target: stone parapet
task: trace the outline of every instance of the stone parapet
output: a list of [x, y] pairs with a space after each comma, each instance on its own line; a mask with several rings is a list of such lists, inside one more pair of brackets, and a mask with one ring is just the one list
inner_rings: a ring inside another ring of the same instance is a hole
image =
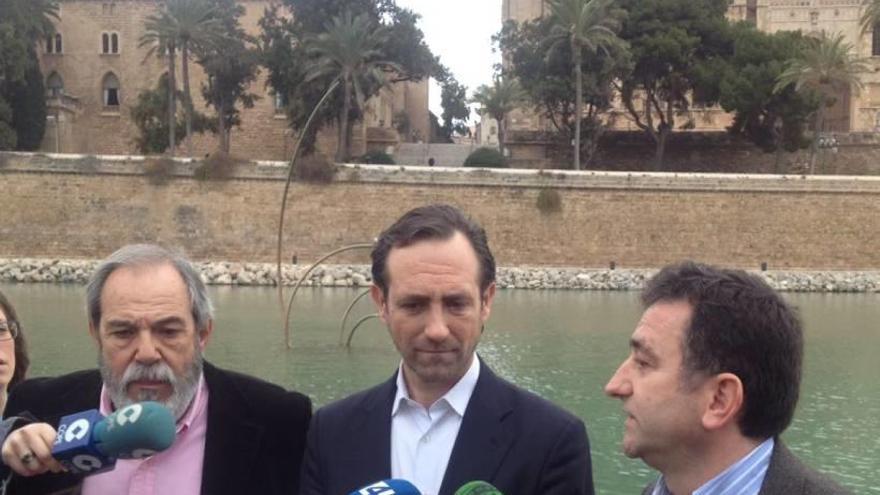
[[[603, 270], [563, 267], [498, 267], [497, 284], [500, 289], [553, 290], [592, 290], [625, 291], [641, 290], [646, 282], [656, 271], [641, 269]], [[794, 271], [757, 272], [775, 289], [786, 292], [817, 292], [880, 293], [880, 272]], [[0, 282], [25, 283], [62, 283], [85, 284], [98, 262], [94, 260], [31, 259], [0, 259]], [[276, 286], [277, 266], [269, 263], [198, 262], [194, 264], [200, 272], [203, 280], [208, 285], [254, 286]], [[303, 286], [326, 287], [369, 287], [372, 282], [369, 264], [339, 265], [334, 264], [315, 267], [303, 281]], [[284, 264], [282, 268], [282, 279], [285, 286], [292, 286], [308, 271], [308, 266]]]

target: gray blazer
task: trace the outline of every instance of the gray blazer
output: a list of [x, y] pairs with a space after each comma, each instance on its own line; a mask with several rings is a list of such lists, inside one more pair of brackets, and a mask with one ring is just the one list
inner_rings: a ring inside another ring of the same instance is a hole
[[[802, 462], [777, 437], [768, 469], [760, 491], [758, 495], [851, 495], [850, 491], [844, 488], [826, 476], [810, 468]], [[645, 488], [642, 495], [650, 495], [654, 488], [656, 480]]]

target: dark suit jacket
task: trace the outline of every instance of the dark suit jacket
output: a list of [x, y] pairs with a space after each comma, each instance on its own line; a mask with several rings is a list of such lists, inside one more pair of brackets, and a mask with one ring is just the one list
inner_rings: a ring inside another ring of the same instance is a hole
[[[499, 378], [482, 362], [480, 375], [461, 424], [443, 480], [440, 495], [450, 495], [468, 481], [481, 480], [491, 483], [506, 495], [583, 495], [594, 494], [589, 446], [583, 421], [547, 401]], [[396, 390], [396, 375], [391, 380], [320, 409], [313, 417], [303, 469], [301, 491], [303, 495], [344, 495], [370, 483], [391, 477], [391, 412]]]
[[[776, 438], [773, 453], [759, 495], [849, 495], [850, 492], [828, 478], [805, 465], [788, 449], [780, 439]], [[643, 495], [650, 495], [654, 488], [655, 481], [644, 490]]]
[[[299, 481], [299, 470], [305, 445], [306, 432], [311, 414], [311, 404], [309, 398], [296, 392], [288, 392], [277, 386], [248, 376], [219, 369], [205, 362], [204, 375], [209, 392], [208, 415], [201, 491], [202, 495], [279, 494], [296, 494]], [[63, 415], [96, 408], [99, 402], [102, 381], [98, 370], [86, 370], [55, 378], [42, 378], [25, 381], [17, 386], [9, 398], [6, 414], [11, 416], [26, 410], [41, 420], [56, 426]], [[8, 495], [24, 494], [35, 495], [62, 492], [79, 485], [82, 478], [67, 474], [47, 474], [28, 478], [15, 476], [7, 491]]]

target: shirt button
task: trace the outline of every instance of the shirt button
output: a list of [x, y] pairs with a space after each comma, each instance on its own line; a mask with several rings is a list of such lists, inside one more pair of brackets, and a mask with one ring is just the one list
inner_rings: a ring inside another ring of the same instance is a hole
[[431, 436], [430, 435], [426, 435], [422, 438], [422, 442], [425, 443], [426, 443], [430, 442], [431, 438]]

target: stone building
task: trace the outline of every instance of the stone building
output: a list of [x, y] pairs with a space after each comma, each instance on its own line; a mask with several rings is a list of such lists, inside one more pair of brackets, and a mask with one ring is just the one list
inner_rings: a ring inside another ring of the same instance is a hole
[[[862, 12], [862, 0], [732, 0], [728, 12], [729, 19], [753, 22], [758, 29], [768, 32], [787, 30], [800, 30], [805, 33], [842, 33], [855, 50], [858, 57], [870, 57], [875, 70], [862, 76], [863, 90], [853, 88], [840, 95], [826, 117], [825, 131], [842, 132], [880, 132], [880, 28], [861, 36], [859, 22]], [[679, 118], [692, 124], [691, 131], [722, 131], [730, 122], [732, 117], [717, 107], [695, 107]], [[502, 0], [502, 21], [524, 22], [550, 14], [545, 0]], [[540, 131], [549, 129], [549, 125], [533, 112], [519, 111], [511, 114], [508, 128], [513, 131]], [[513, 142], [511, 147], [516, 161], [545, 160], [546, 155], [537, 140], [520, 146]], [[611, 127], [620, 130], [636, 130], [630, 118], [620, 105], [615, 105], [608, 114]], [[520, 133], [526, 137], [535, 133]]]
[[[140, 92], [155, 88], [167, 65], [164, 58], [148, 55], [149, 47], [139, 47], [139, 41], [144, 32], [144, 19], [157, 10], [158, 0], [61, 0], [59, 4], [59, 18], [54, 21], [57, 33], [38, 50], [48, 93], [48, 120], [42, 150], [53, 152], [96, 154], [136, 154], [134, 141], [138, 131], [129, 114]], [[424, 81], [398, 83], [370, 101], [364, 124], [355, 126], [352, 152], [357, 155], [368, 149], [385, 149], [403, 140], [416, 140], [428, 135], [428, 83]], [[246, 158], [288, 160], [297, 136], [289, 128], [282, 103], [267, 84], [267, 69], [261, 66], [258, 78], [249, 89], [260, 96], [253, 108], [241, 110], [242, 127], [231, 130], [231, 152]], [[238, 0], [246, 10], [239, 22], [250, 34], [259, 34], [259, 21], [272, 0]], [[200, 88], [205, 76], [198, 63], [190, 62], [190, 75], [194, 109], [210, 114], [213, 110], [205, 107]], [[196, 156], [203, 156], [217, 148], [217, 136], [207, 133], [193, 137]], [[336, 148], [335, 131], [329, 129], [319, 134], [318, 148], [330, 157]], [[394, 118], [402, 113], [408, 117], [409, 133], [400, 137], [394, 127]], [[178, 66], [178, 86], [182, 82]]]

